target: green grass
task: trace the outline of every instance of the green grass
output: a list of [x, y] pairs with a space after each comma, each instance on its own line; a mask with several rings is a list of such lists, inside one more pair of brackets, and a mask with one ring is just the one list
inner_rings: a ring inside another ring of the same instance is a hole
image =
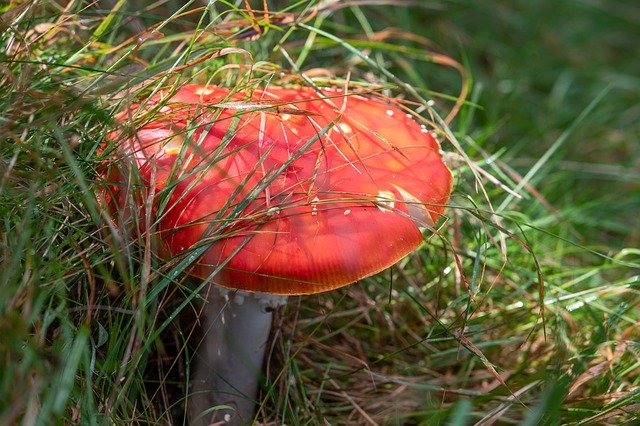
[[[293, 299], [279, 317], [258, 418], [270, 424], [630, 424], [640, 418], [640, 155], [640, 57], [635, 54], [640, 33], [640, 6], [622, 0], [475, 2], [449, 0], [405, 7], [377, 5], [328, 9], [314, 16], [315, 2], [269, 4], [272, 12], [292, 13], [266, 23], [259, 11], [254, 12], [263, 34], [250, 40], [252, 16], [227, 3], [181, 2], [72, 2], [66, 7], [47, 2], [0, 6], [0, 317], [0, 424], [183, 424], [191, 355], [199, 339], [197, 286], [180, 272], [184, 265], [169, 268], [145, 256], [144, 246], [126, 236], [120, 241], [96, 200], [103, 143], [115, 113], [160, 87], [191, 81], [232, 86], [266, 82], [294, 83], [310, 77], [319, 83], [374, 85], [414, 103], [415, 109], [430, 117], [423, 100], [434, 99], [440, 116], [447, 117], [463, 87], [470, 93], [450, 126], [452, 136], [442, 145], [455, 169], [455, 190], [439, 236], [426, 235], [424, 247], [384, 273], [333, 293]], [[287, 23], [290, 16], [307, 16], [297, 27]], [[463, 64], [464, 80], [455, 64]]]

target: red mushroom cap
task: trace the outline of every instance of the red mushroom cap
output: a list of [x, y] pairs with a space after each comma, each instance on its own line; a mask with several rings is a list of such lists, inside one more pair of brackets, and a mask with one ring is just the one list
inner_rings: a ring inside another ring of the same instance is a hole
[[[159, 112], [152, 121], [138, 127], [133, 137], [118, 132], [109, 136], [116, 143], [121, 157], [138, 170], [143, 189], [140, 201], [154, 193], [153, 209], [159, 256], [166, 259], [185, 253], [202, 244], [209, 246], [187, 271], [204, 280], [224, 261], [226, 266], [212, 278], [215, 283], [231, 288], [280, 294], [310, 294], [337, 288], [374, 274], [394, 264], [422, 243], [421, 227], [430, 227], [442, 214], [452, 186], [452, 175], [441, 159], [438, 144], [427, 130], [397, 107], [369, 97], [347, 94], [337, 89], [287, 88], [274, 87], [235, 93], [221, 87], [192, 85], [183, 87], [174, 94], [159, 93], [121, 118], [157, 108]], [[126, 209], [130, 202], [124, 185], [116, 183], [132, 171], [122, 167], [106, 174], [110, 184], [107, 199], [112, 208]]]

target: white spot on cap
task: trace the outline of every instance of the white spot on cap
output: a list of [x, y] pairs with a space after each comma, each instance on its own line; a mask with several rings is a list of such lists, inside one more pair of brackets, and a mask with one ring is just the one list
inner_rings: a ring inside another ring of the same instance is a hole
[[200, 95], [208, 95], [212, 93], [213, 93], [213, 89], [211, 89], [204, 87], [200, 87], [202, 88], [197, 88], [194, 92], [195, 94]]
[[379, 210], [386, 212], [395, 208], [395, 197], [393, 192], [385, 190], [382, 190], [378, 192], [375, 203]]
[[281, 209], [278, 207], [277, 207], [273, 206], [275, 207], [270, 207], [267, 211], [267, 215], [271, 216], [273, 215], [280, 214]]
[[412, 118], [412, 115], [408, 113], [406, 114], [405, 114], [407, 118]]
[[346, 216], [350, 214], [352, 212], [350, 211], [352, 210], [349, 209], [345, 210], [343, 214]]
[[285, 121], [289, 120], [291, 117], [291, 115], [286, 113], [281, 115], [282, 120]]
[[339, 123], [338, 122], [338, 126], [342, 132], [347, 133], [352, 133], [352, 128], [346, 123], [341, 123], [343, 122]]
[[394, 115], [394, 111], [390, 109], [388, 109], [387, 111], [386, 109], [386, 114], [391, 117], [392, 116]]
[[164, 155], [175, 155], [179, 154], [181, 150], [184, 143], [184, 137], [180, 135], [173, 135], [167, 142], [163, 147], [162, 151]]
[[296, 135], [298, 134], [298, 130], [294, 127], [291, 127], [289, 128], [292, 133]]
[[317, 209], [317, 202], [320, 201], [318, 197], [316, 197], [318, 196], [314, 197], [311, 203], [312, 207], [311, 215], [315, 216], [318, 214]]

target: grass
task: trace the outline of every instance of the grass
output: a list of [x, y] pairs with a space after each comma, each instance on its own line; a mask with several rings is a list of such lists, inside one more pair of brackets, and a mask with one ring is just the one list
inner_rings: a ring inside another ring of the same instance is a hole
[[[101, 147], [115, 113], [159, 87], [188, 81], [211, 82], [227, 86], [264, 81], [297, 82], [304, 75], [320, 83], [376, 85], [387, 94], [415, 102], [415, 109], [429, 117], [427, 107], [415, 95], [436, 101], [436, 110], [446, 119], [462, 89], [470, 89], [466, 101], [450, 124], [452, 136], [442, 145], [454, 167], [456, 187], [439, 236], [426, 235], [424, 247], [384, 273], [333, 293], [295, 299], [279, 314], [258, 420], [273, 424], [630, 424], [639, 419], [640, 234], [639, 71], [636, 42], [640, 33], [640, 8], [631, 2], [611, 0], [471, 3], [451, 1], [340, 7], [333, 3], [319, 14], [312, 13], [316, 2], [270, 3], [270, 10], [284, 13], [266, 23], [259, 9], [251, 14], [225, 2], [121, 2], [24, 2], [1, 6], [0, 37], [0, 312], [0, 424], [182, 424], [192, 351], [198, 340], [196, 285], [176, 268], [168, 270], [145, 256], [144, 244], [117, 243], [96, 200]], [[290, 17], [301, 18], [300, 25], [291, 25]], [[459, 144], [467, 159], [450, 142]]]

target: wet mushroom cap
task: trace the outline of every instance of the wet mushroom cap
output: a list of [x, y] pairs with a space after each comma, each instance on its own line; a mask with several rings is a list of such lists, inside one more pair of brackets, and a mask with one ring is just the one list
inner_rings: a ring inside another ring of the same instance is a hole
[[110, 135], [124, 161], [106, 174], [111, 182], [107, 203], [123, 211], [130, 203], [131, 195], [122, 180], [136, 167], [141, 183], [140, 201], [152, 195], [159, 256], [168, 260], [204, 244], [208, 247], [187, 272], [205, 280], [220, 265], [227, 262], [212, 281], [227, 287], [278, 294], [312, 294], [340, 287], [376, 273], [392, 265], [419, 246], [423, 239], [420, 227], [431, 227], [442, 214], [452, 186], [452, 175], [442, 161], [438, 144], [426, 129], [398, 107], [370, 97], [348, 94], [336, 89], [288, 88], [272, 87], [234, 93], [221, 87], [188, 85], [171, 95], [162, 91], [121, 117], [122, 122], [148, 112], [154, 119], [136, 126], [135, 135], [122, 130]]

